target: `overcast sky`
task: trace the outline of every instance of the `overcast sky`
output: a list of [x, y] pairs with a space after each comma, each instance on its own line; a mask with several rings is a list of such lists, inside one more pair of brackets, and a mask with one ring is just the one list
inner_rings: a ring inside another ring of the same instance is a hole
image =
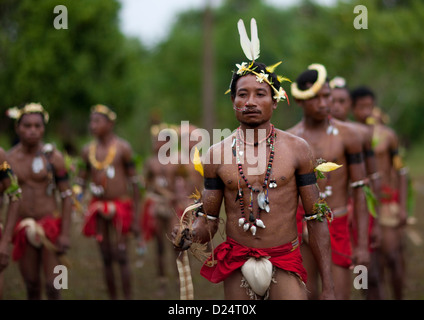
[[[223, 0], [120, 0], [122, 6], [120, 14], [121, 26], [124, 33], [130, 36], [139, 37], [144, 44], [151, 47], [165, 38], [168, 32], [175, 20], [178, 13], [184, 11], [195, 8], [201, 8], [208, 1], [214, 6], [219, 5]], [[279, 6], [286, 6], [292, 4], [299, 0], [264, 0], [268, 3]], [[316, 2], [326, 4], [334, 2], [336, 0], [315, 0]]]

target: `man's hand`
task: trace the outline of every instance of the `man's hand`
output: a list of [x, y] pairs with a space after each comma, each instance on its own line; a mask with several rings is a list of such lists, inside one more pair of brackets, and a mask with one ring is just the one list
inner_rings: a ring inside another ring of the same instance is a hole
[[5, 250], [0, 250], [0, 274], [8, 265], [10, 260], [10, 256], [7, 250], [7, 248], [3, 249]]
[[354, 249], [352, 259], [352, 264], [351, 268], [352, 268], [357, 265], [361, 265], [368, 266], [370, 262], [370, 254], [368, 249], [366, 248], [362, 248], [358, 247]]
[[70, 240], [68, 236], [62, 234], [58, 237], [56, 245], [58, 250], [59, 255], [60, 254], [63, 254], [67, 252], [67, 251], [70, 247]]
[[171, 234], [171, 237], [173, 241], [174, 247], [175, 250], [180, 251], [188, 250], [190, 247], [192, 243], [192, 235], [189, 229], [187, 228], [182, 229], [180, 225], [176, 225], [173, 230]]

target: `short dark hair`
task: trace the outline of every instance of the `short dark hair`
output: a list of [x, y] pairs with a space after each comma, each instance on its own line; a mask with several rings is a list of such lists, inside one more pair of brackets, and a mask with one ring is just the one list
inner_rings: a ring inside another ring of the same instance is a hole
[[[255, 61], [250, 69], [254, 69], [255, 72], [259, 73], [263, 72], [269, 75], [269, 80], [277, 91], [280, 89], [281, 84], [278, 80], [277, 76], [275, 73], [271, 73], [266, 70], [267, 66], [265, 64], [258, 62]], [[237, 71], [234, 71], [232, 76], [231, 85], [230, 83], [231, 97], [235, 98], [236, 92], [236, 84], [239, 79], [244, 76], [248, 74], [253, 74], [250, 72], [246, 72], [242, 74], [237, 74]], [[273, 97], [273, 93], [272, 91], [272, 95]]]
[[371, 97], [374, 101], [376, 98], [374, 93], [369, 87], [365, 86], [359, 86], [351, 91], [350, 96], [351, 94], [352, 103], [354, 106], [358, 99], [365, 97]]
[[[317, 81], [318, 77], [318, 71], [314, 69], [307, 69], [299, 75], [296, 81], [298, 89], [303, 91], [308, 89], [307, 84], [313, 84]], [[329, 78], [327, 77], [325, 81], [325, 82], [329, 82]]]

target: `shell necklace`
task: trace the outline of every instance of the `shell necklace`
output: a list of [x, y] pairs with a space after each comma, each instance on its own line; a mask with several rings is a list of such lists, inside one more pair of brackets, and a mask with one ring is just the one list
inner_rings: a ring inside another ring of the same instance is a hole
[[89, 151], [89, 159], [90, 163], [95, 169], [99, 170], [103, 170], [109, 168], [115, 157], [117, 148], [116, 147], [116, 143], [112, 144], [108, 149], [107, 155], [103, 161], [97, 161], [96, 156], [97, 142], [93, 142], [90, 144]]
[[[266, 140], [270, 147], [269, 159], [263, 184], [262, 185], [262, 190], [258, 189], [252, 187], [243, 171], [243, 169], [240, 157], [243, 153], [240, 149], [240, 141], [244, 142], [241, 136], [241, 131], [240, 126], [237, 130], [237, 134], [233, 143], [236, 147], [236, 156], [238, 169], [240, 177], [243, 179], [250, 191], [250, 202], [248, 206], [249, 213], [249, 217], [246, 219], [243, 194], [243, 190], [241, 186], [241, 180], [238, 181], [238, 190], [236, 198], [239, 202], [241, 211], [241, 217], [239, 220], [239, 226], [243, 228], [244, 231], [251, 230], [252, 235], [256, 235], [257, 227], [266, 228], [263, 222], [260, 218], [260, 214], [262, 210], [270, 212], [268, 192], [268, 183], [272, 169], [272, 167], [274, 156], [274, 141], [276, 137], [275, 127], [271, 123], [271, 128], [270, 133], [264, 141]], [[255, 219], [253, 212], [253, 194], [257, 193], [258, 211]], [[273, 185], [269, 188], [275, 188], [276, 184], [272, 181]]]

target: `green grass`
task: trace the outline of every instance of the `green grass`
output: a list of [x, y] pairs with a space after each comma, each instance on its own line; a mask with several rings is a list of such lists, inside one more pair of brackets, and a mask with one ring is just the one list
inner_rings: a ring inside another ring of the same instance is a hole
[[[72, 245], [68, 255], [72, 265], [68, 270], [68, 289], [62, 289], [62, 299], [67, 300], [107, 300], [108, 298], [104, 281], [100, 253], [94, 239], [84, 237], [80, 232], [81, 228], [81, 220], [74, 217], [72, 228]], [[156, 300], [179, 299], [179, 291], [178, 280], [175, 267], [175, 260], [170, 242], [166, 254], [168, 260], [167, 267], [167, 283], [164, 295], [158, 295], [160, 284], [156, 271], [155, 252], [156, 252], [155, 241], [148, 242], [147, 252], [142, 260], [136, 253], [135, 242], [132, 238], [129, 245], [129, 251], [132, 273], [133, 298], [137, 300]], [[196, 299], [223, 299], [223, 290], [221, 285], [212, 284], [199, 275], [201, 263], [190, 255], [194, 290]], [[4, 288], [3, 299], [18, 300], [26, 299], [25, 289], [16, 262], [11, 262], [4, 274]], [[114, 269], [118, 286], [119, 299], [123, 299], [118, 267]]]

